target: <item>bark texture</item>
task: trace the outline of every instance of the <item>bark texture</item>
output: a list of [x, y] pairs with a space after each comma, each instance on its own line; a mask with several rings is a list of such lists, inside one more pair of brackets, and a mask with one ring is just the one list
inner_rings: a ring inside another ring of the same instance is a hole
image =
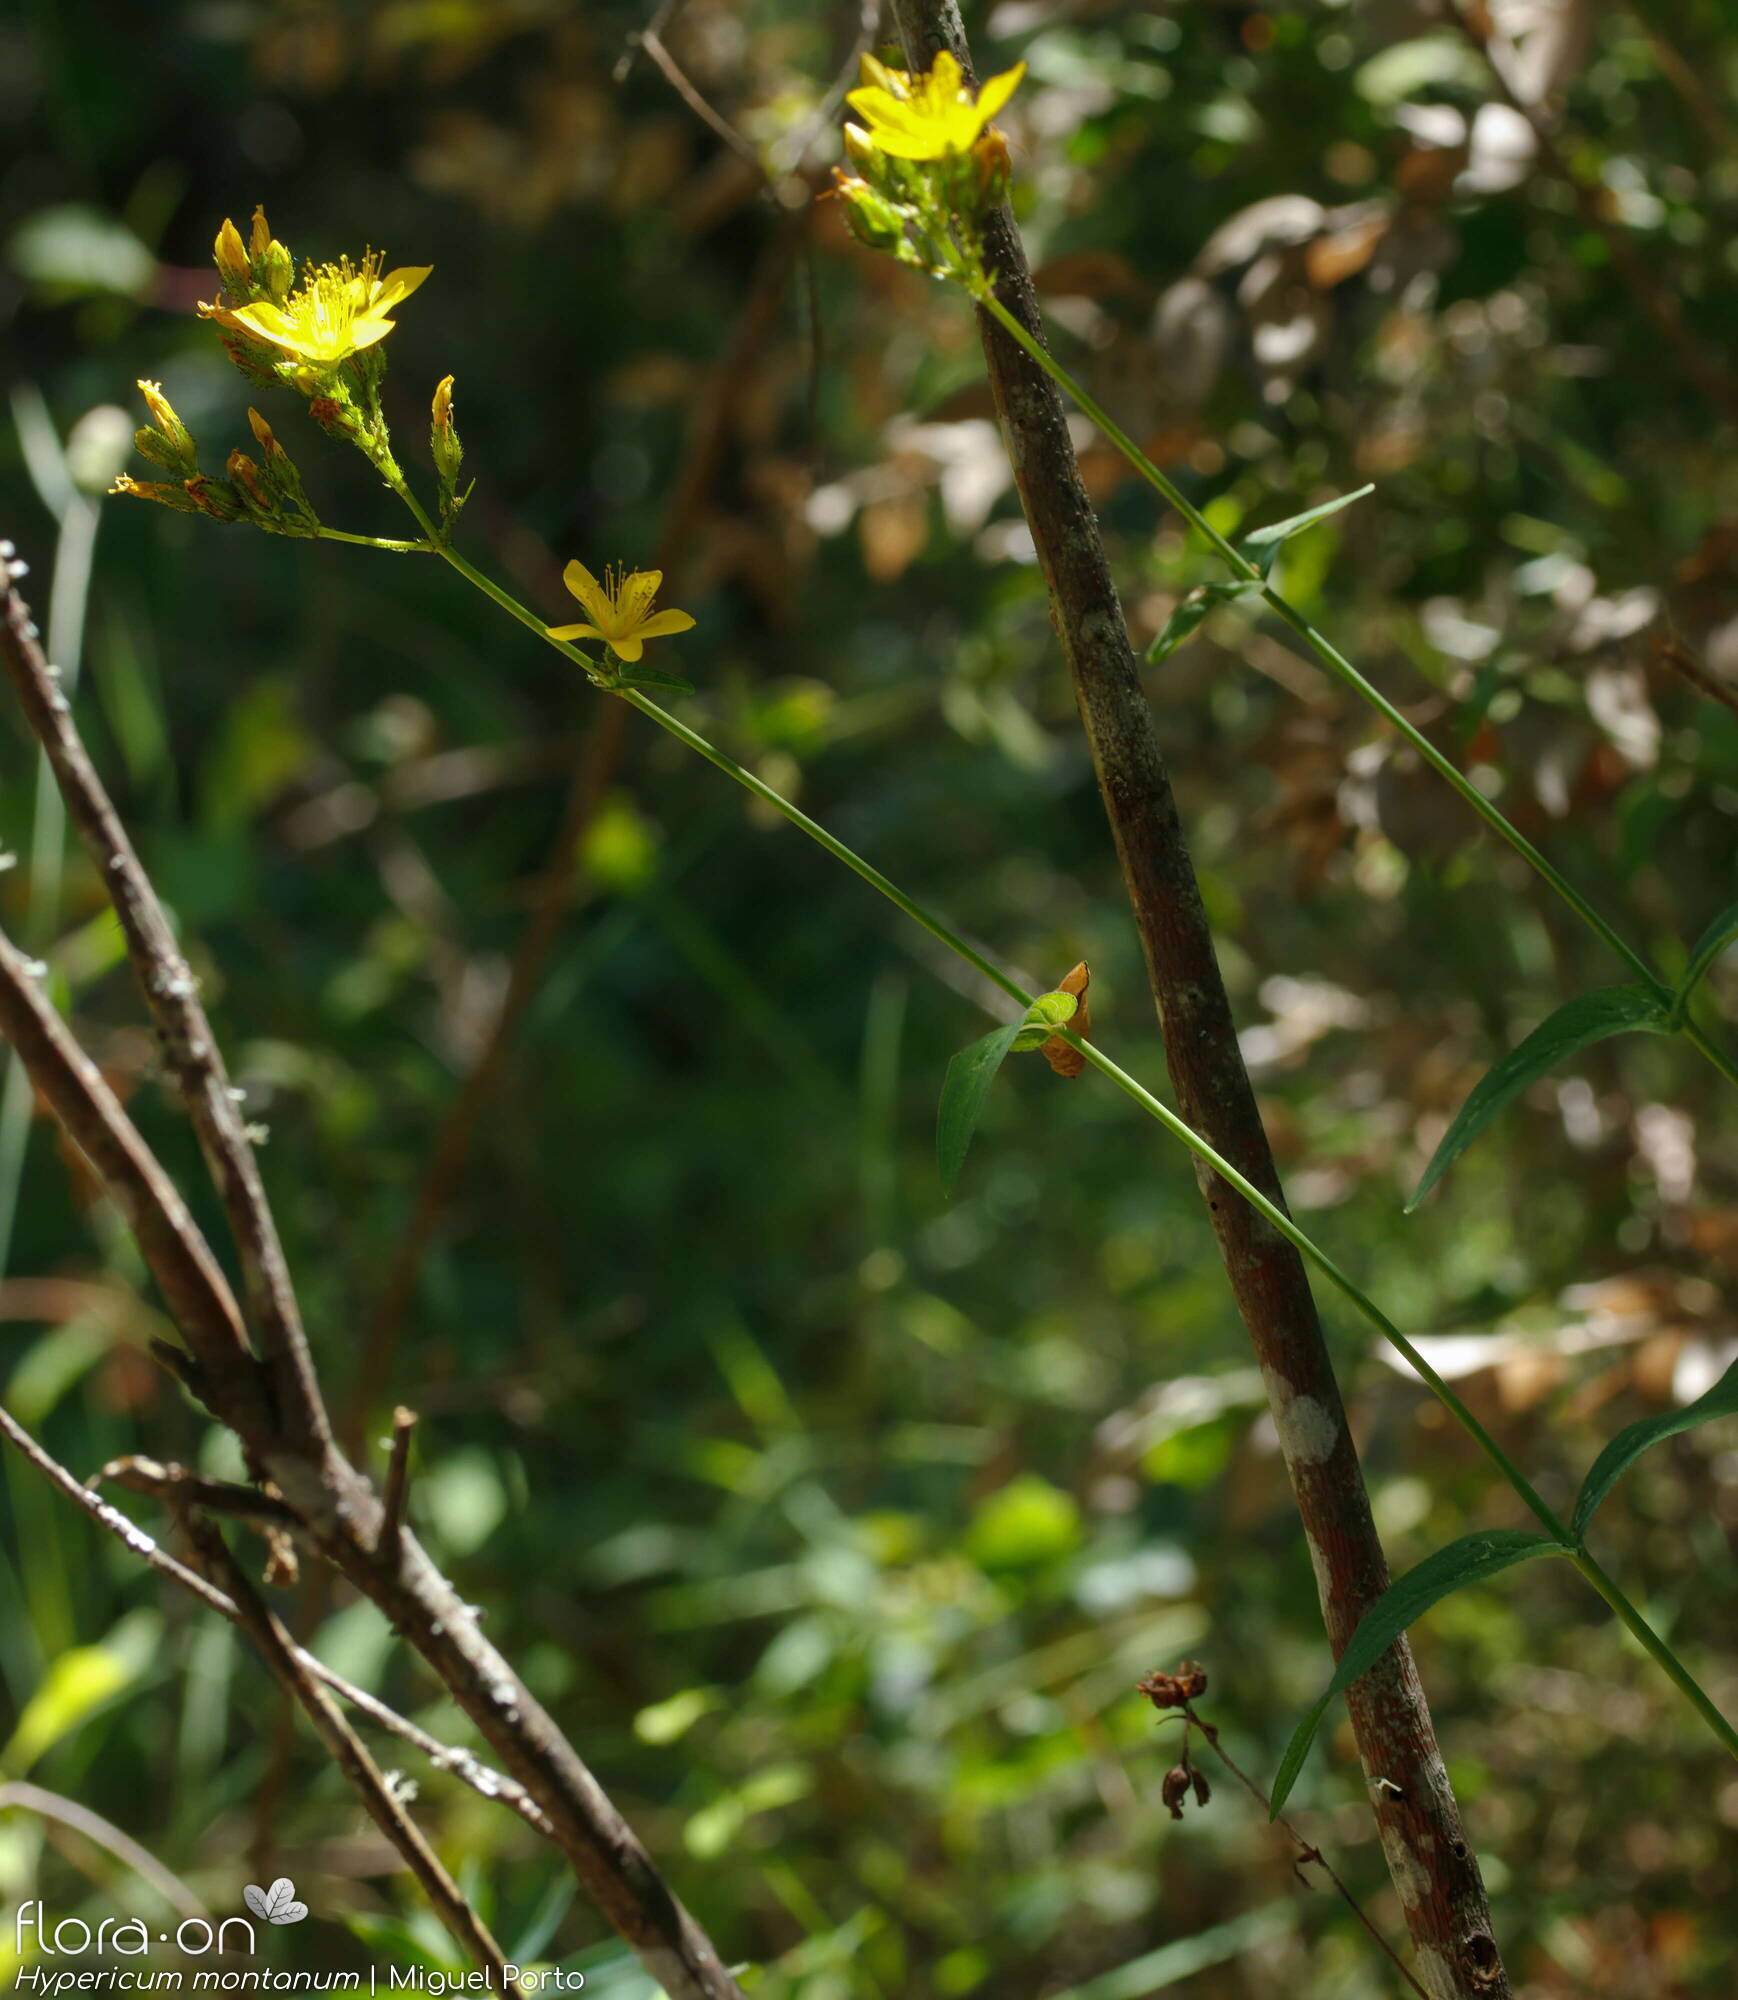
[[[1180, 1114], [1277, 1204], [1284, 1198], [1237, 1035], [1181, 822], [1096, 520], [1082, 484], [1058, 388], [990, 317], [979, 314], [987, 367], [1025, 513], [1036, 545], [1139, 934]], [[1336, 1658], [1390, 1578], [1304, 1265], [1299, 1254], [1205, 1165], [1195, 1167], [1234, 1296], [1260, 1362]], [[1387, 1861], [1427, 1989], [1440, 2000], [1492, 2000], [1509, 1992], [1476, 1859], [1465, 1836], [1409, 1648], [1403, 1639], [1348, 1692], [1348, 1705]], [[1044, 338], [1029, 270], [1013, 218], [1003, 209], [985, 225], [986, 260], [1003, 304], [1038, 340]], [[954, 0], [893, 0], [910, 68], [925, 71], [945, 47], [973, 74]]]

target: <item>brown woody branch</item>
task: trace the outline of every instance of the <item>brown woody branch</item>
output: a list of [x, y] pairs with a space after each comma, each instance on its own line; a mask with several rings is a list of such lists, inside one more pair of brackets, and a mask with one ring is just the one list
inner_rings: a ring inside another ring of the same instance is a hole
[[[148, 1566], [230, 1621], [240, 1623], [238, 1608], [231, 1599], [208, 1580], [169, 1554], [147, 1533], [56, 1460], [0, 1404], [0, 1433], [46, 1480]], [[300, 1664], [352, 1707], [487, 1798], [501, 1801], [546, 1837], [552, 1830], [546, 1817], [517, 1783], [480, 1762], [469, 1750], [443, 1742], [367, 1691], [346, 1680], [312, 1654], [297, 1648]]]
[[[297, 1364], [294, 1349], [280, 1349], [270, 1381], [249, 1350], [233, 1295], [177, 1191], [67, 1027], [39, 992], [32, 964], [0, 934], [0, 1026], [58, 1122], [85, 1154], [131, 1227], [189, 1351], [176, 1365], [213, 1414], [237, 1433], [256, 1472], [270, 1479], [319, 1551], [405, 1634], [540, 1808], [579, 1880], [673, 2000], [741, 2000], [712, 1943], [673, 1894], [642, 1845], [557, 1726], [477, 1625], [475, 1615], [406, 1530], [395, 1546], [380, 1547], [385, 1518], [380, 1498], [333, 1444], [312, 1371]], [[104, 842], [104, 876], [124, 923], [142, 926], [134, 964], [150, 1000], [189, 1001], [191, 993], [150, 991], [167, 964], [147, 930], [156, 899], [117, 827], [93, 812], [101, 790], [66, 705], [26, 699], [26, 715], [48, 727], [53, 765], [72, 812], [92, 811], [93, 838]], [[31, 686], [58, 694], [36, 647], [35, 626], [13, 586], [10, 545], [0, 545], [0, 650]], [[214, 1045], [190, 1050], [185, 1087], [200, 1097], [222, 1069]]]
[[198, 994], [197, 980], [181, 952], [168, 919], [76, 729], [56, 668], [46, 660], [24, 601], [8, 587], [0, 620], [0, 653], [26, 719], [42, 744], [73, 822], [95, 862], [120, 921], [132, 964], [228, 1218], [241, 1263], [249, 1318], [262, 1349], [277, 1411], [292, 1441], [306, 1452], [317, 1452], [330, 1435], [289, 1273], [235, 1092]]
[[[988, 314], [979, 314], [987, 368], [1026, 517], [1033, 534], [1139, 934], [1181, 1116], [1277, 1204], [1284, 1198], [1238, 1041], [1183, 829], [1096, 520], [1085, 494], [1057, 388]], [[1261, 1364], [1336, 1657], [1390, 1580], [1331, 1361], [1300, 1255], [1207, 1167], [1196, 1170], [1236, 1302]], [[1411, 1654], [1403, 1638], [1347, 1695], [1385, 1853], [1427, 1985], [1444, 2000], [1500, 2000], [1508, 1994], [1482, 1883], [1451, 1792]], [[985, 260], [1003, 304], [1037, 340], [1044, 338], [1028, 265], [1012, 216], [1003, 208], [984, 223]], [[944, 47], [973, 74], [955, 0], [893, 0], [909, 67], [926, 71]]]
[[495, 1939], [443, 1866], [392, 1787], [321, 1682], [302, 1665], [301, 1653], [280, 1621], [263, 1602], [213, 1522], [189, 1510], [184, 1516], [189, 1537], [207, 1572], [234, 1604], [237, 1622], [254, 1641], [269, 1671], [300, 1703], [329, 1753], [351, 1782], [369, 1814], [420, 1883], [433, 1909], [457, 1943], [491, 1973], [491, 1989], [516, 1996], [520, 1990]]

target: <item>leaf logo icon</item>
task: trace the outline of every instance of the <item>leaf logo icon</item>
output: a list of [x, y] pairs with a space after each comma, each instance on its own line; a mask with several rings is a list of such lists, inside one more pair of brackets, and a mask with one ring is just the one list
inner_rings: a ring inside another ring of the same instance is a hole
[[286, 1877], [279, 1877], [265, 1892], [251, 1883], [244, 1888], [243, 1895], [246, 1906], [255, 1916], [274, 1925], [287, 1925], [303, 1921], [309, 1914], [306, 1904], [296, 1900], [293, 1881]]

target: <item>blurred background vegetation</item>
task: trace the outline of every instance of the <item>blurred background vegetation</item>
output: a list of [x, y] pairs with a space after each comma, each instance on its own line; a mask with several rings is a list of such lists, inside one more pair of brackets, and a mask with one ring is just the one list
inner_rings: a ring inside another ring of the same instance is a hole
[[[257, 203], [299, 257], [383, 248], [435, 275], [401, 313], [386, 387], [402, 453], [424, 479], [429, 394], [450, 370], [477, 477], [466, 548], [555, 619], [561, 566], [671, 555], [666, 595], [700, 627], [664, 645], [697, 723], [1037, 985], [1092, 969], [1098, 1033], [1149, 1081], [1163, 1079], [1144, 980], [1040, 585], [959, 298], [853, 245], [829, 202], [836, 94], [865, 31], [858, 7], [681, 0], [638, 45], [641, 6], [552, 0], [26, 0], [0, 18], [0, 525], [32, 562], [37, 613], [69, 666], [83, 636], [81, 718], [182, 924], [253, 1115], [305, 1309], [336, 1405], [366, 1380], [376, 1308], [437, 1134], [486, 1036], [601, 705], [566, 666], [438, 566], [96, 499], [128, 457], [137, 375], [159, 378], [216, 463], [245, 442], [248, 391], [194, 317], [217, 224]], [[370, 1427], [402, 1399], [423, 1415], [415, 1520], [730, 1955], [800, 1996], [1365, 1996], [1396, 1990], [1391, 1968], [1209, 1755], [1215, 1797], [1174, 1823], [1158, 1799], [1177, 1736], [1131, 1691], [1186, 1654], [1206, 1665], [1205, 1712], [1263, 1778], [1328, 1669], [1308, 1560], [1186, 1159], [1100, 1085], [1020, 1062], [998, 1090], [960, 1193], [940, 1198], [932, 1107], [948, 1053], [982, 1031], [984, 996], [822, 854], [636, 722], [584, 841], [571, 905], [425, 1261]], [[1008, 115], [1020, 208], [1055, 338], [1095, 391], [1229, 532], [1374, 479], [1377, 491], [1291, 546], [1290, 594], [1668, 971], [1732, 894], [1738, 828], [1737, 66], [1720, 0], [1496, 9], [1523, 36], [1513, 95], [1466, 40], [1420, 5], [978, 7], [981, 58], [1031, 77]], [[1236, 607], [1150, 678], [1229, 977], [1295, 1209], [1421, 1342], [1562, 1505], [1605, 1435], [1700, 1391], [1735, 1348], [1738, 1121], [1683, 1044], [1639, 1037], [1532, 1091], [1411, 1220], [1400, 1215], [1447, 1117], [1495, 1055], [1569, 994], [1620, 976], [1595, 943], [1340, 689]], [[244, 1643], [160, 1586], [10, 1458], [0, 1463], [0, 1765], [114, 1821], [221, 1913], [269, 1869], [305, 1897], [296, 1965], [449, 1959], [338, 1775], [285, 1715]], [[1730, 1992], [1738, 1777], [1562, 1564], [1451, 1601], [1416, 1636], [1517, 1992], [1658, 1998]], [[233, 1468], [196, 1413], [143, 1355], [159, 1313], [115, 1216], [13, 1080], [0, 1118], [0, 1382], [8, 1405], [83, 1475], [128, 1448]], [[21, 725], [0, 726], [0, 905], [208, 1219], [196, 1156], [162, 1089], [99, 885], [44, 821]], [[1738, 1453], [1712, 1426], [1660, 1448], [1604, 1510], [1600, 1545], [1729, 1713], [1738, 1707]], [[1379, 1518], [1398, 1567], [1516, 1505], [1363, 1328], [1327, 1305]], [[420, 1769], [418, 1814], [515, 1954], [590, 1966], [614, 2000], [647, 1990], [527, 1828]], [[0, 1812], [0, 1905], [161, 1915], [155, 1892], [102, 1849], [27, 1812]], [[1084, 428], [1086, 464], [1140, 642], [1209, 562]], [[460, 1726], [369, 1607], [305, 1588], [287, 1614], [332, 1663], [441, 1730]], [[1295, 1800], [1308, 1835], [1399, 1937], [1344, 1726], [1314, 1756]], [[395, 514], [356, 457], [265, 401], [331, 522], [398, 534]], [[1710, 358], [1696, 384], [1658, 326], [1663, 310]]]

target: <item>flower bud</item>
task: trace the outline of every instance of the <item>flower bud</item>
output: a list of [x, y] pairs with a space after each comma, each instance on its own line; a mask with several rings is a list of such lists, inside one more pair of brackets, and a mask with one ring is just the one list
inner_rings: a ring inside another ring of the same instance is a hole
[[1162, 1800], [1174, 1820], [1181, 1820], [1183, 1816], [1183, 1804], [1189, 1793], [1191, 1772], [1186, 1765], [1176, 1764], [1168, 1770], [1162, 1782]]
[[452, 419], [452, 396], [453, 378], [450, 374], [442, 380], [434, 393], [432, 404], [431, 449], [443, 495], [450, 495], [463, 459], [463, 449]]
[[113, 495], [144, 498], [164, 505], [175, 511], [190, 512], [201, 511], [183, 487], [155, 482], [141, 482], [121, 473], [107, 490]]
[[279, 512], [279, 499], [269, 488], [256, 462], [237, 448], [230, 452], [226, 465], [229, 478], [238, 492], [243, 506], [249, 513], [271, 518]]
[[214, 247], [214, 260], [225, 289], [234, 299], [245, 300], [252, 295], [252, 276], [248, 253], [232, 220], [226, 218], [218, 234]]
[[1012, 176], [1012, 163], [1006, 139], [993, 125], [985, 130], [970, 150], [976, 173], [977, 207], [986, 210], [1000, 205], [1006, 199]]
[[845, 175], [836, 167], [834, 191], [843, 204], [847, 224], [858, 241], [871, 249], [896, 253], [905, 240], [907, 213], [863, 181]]
[[1191, 1767], [1191, 1784], [1198, 1805], [1203, 1807], [1211, 1800], [1211, 1787], [1204, 1773], [1197, 1767]]
[[240, 519], [244, 510], [240, 496], [225, 482], [206, 475], [199, 475], [185, 481], [183, 490], [198, 510], [221, 522], [231, 522]]
[[143, 456], [186, 479], [198, 471], [197, 448], [188, 430], [162, 392], [160, 384], [140, 379], [137, 385], [151, 412], [155, 429], [137, 431], [134, 441]]

